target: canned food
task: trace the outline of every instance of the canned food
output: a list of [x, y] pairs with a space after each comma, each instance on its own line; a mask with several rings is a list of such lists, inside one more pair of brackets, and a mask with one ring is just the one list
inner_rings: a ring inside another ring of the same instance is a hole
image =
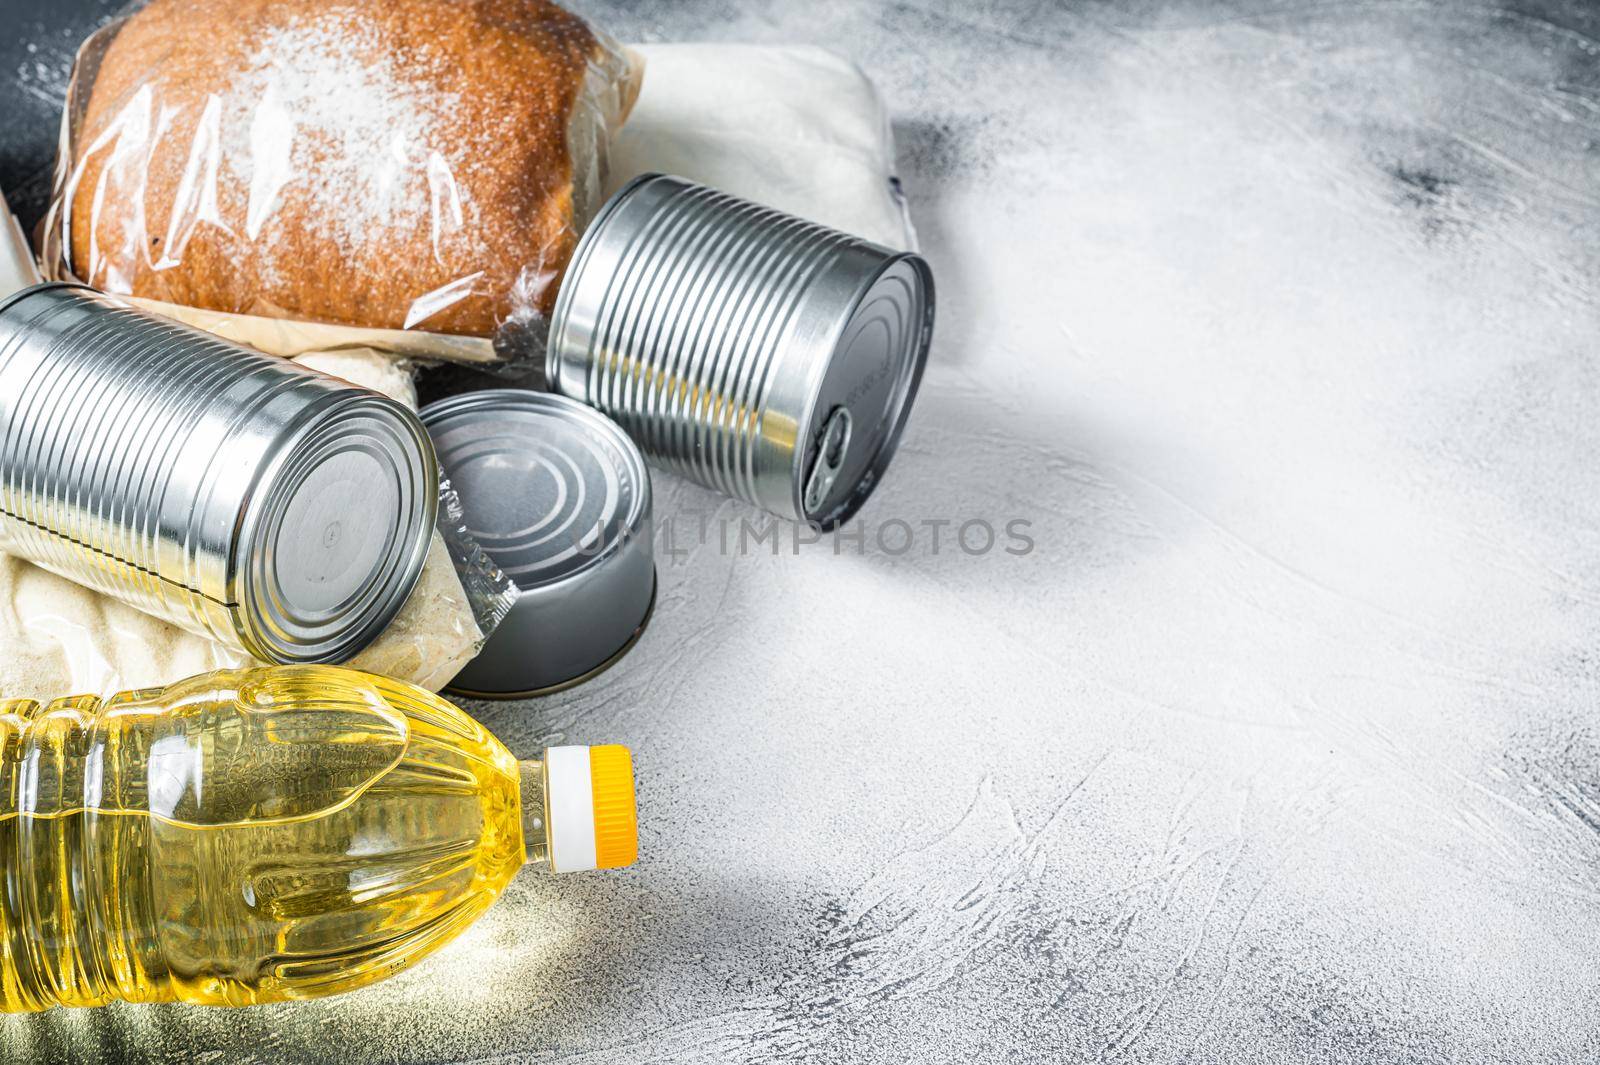
[[879, 483], [899, 441], [926, 361], [934, 317], [933, 279], [925, 261], [672, 176], [644, 175], [615, 195], [588, 228], [568, 268], [552, 318], [546, 375], [552, 389], [595, 406], [618, 421], [651, 461], [787, 518], [831, 527], [849, 518]]
[[655, 589], [649, 476], [636, 446], [613, 422], [586, 406], [565, 397], [520, 390], [488, 390], [443, 400], [423, 409], [421, 419], [434, 440], [441, 467], [462, 502], [465, 529], [519, 589], [517, 601], [476, 659], [450, 685], [451, 692], [474, 697], [511, 698], [542, 694], [575, 684], [607, 668], [632, 646], [650, 615]]
[[272, 662], [342, 661], [357, 653], [385, 629], [413, 590], [429, 549], [438, 502], [438, 470], [429, 439], [413, 412], [375, 392], [236, 346], [78, 285], [35, 286], [0, 302], [0, 532], [5, 550], [186, 628]]

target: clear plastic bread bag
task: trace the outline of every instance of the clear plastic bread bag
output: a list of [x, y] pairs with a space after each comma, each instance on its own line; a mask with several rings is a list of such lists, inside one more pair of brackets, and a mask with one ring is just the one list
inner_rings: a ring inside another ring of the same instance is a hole
[[348, 663], [351, 667], [408, 681], [433, 691], [439, 691], [477, 655], [514, 605], [519, 591], [509, 577], [493, 562], [467, 528], [460, 500], [448, 479], [442, 479], [434, 540], [417, 584], [402, 609], [378, 638]]
[[371, 348], [406, 358], [521, 370], [542, 354], [545, 321], [579, 234], [601, 204], [609, 144], [638, 97], [643, 61], [577, 16], [543, 0], [148, 0], [89, 37], [78, 53], [65, 109], [53, 197], [41, 234], [41, 259], [51, 279], [78, 280], [265, 351], [287, 356], [350, 347]]

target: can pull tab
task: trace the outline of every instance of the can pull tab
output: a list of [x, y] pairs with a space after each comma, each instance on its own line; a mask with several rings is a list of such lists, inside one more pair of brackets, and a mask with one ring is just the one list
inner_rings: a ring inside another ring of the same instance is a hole
[[807, 516], [811, 515], [825, 500], [843, 468], [852, 433], [852, 420], [847, 407], [838, 406], [831, 412], [821, 432], [817, 456], [807, 481], [804, 498], [804, 506]]

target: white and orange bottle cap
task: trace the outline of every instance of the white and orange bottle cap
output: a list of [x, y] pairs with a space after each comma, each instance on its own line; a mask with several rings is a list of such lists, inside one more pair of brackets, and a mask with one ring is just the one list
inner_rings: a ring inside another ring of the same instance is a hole
[[637, 814], [631, 752], [621, 745], [549, 747], [545, 752], [545, 786], [549, 862], [552, 872], [561, 873], [622, 868], [637, 859]]

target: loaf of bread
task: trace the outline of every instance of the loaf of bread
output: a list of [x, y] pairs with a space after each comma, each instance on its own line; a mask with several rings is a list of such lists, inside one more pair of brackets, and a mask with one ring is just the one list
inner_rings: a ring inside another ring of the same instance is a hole
[[597, 206], [607, 143], [638, 95], [640, 62], [580, 19], [545, 0], [152, 0], [80, 54], [52, 226], [63, 275], [121, 294], [218, 311], [348, 325], [483, 337], [549, 313], [582, 224]]

